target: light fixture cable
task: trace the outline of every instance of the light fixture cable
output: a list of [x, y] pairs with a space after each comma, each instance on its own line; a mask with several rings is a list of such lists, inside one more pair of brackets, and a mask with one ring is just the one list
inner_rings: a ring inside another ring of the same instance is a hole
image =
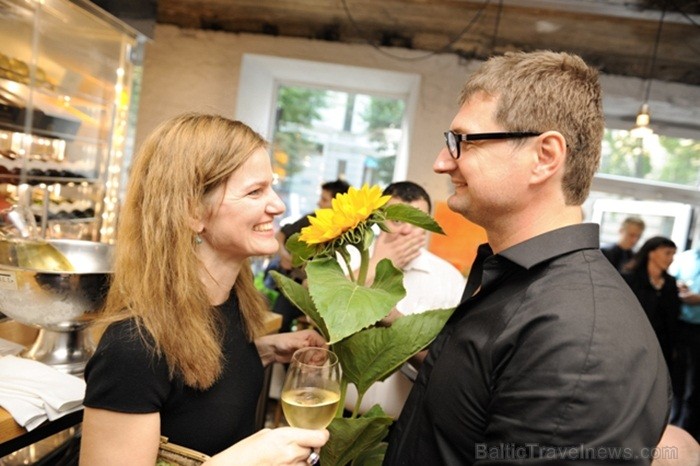
[[378, 45], [368, 38], [365, 32], [352, 15], [347, 4], [347, 0], [341, 0], [342, 5], [346, 16], [352, 26], [366, 43], [385, 56], [401, 61], [417, 61], [426, 59], [441, 53], [449, 52], [452, 46], [460, 40], [473, 27], [484, 12], [487, 6], [490, 4], [491, 0], [485, 0], [465, 27], [452, 39], [448, 43], [436, 50], [425, 54], [413, 57], [403, 57], [392, 54], [384, 50]]
[[656, 65], [658, 51], [662, 30], [666, 10], [665, 5], [661, 12], [661, 13], [657, 29], [653, 48], [652, 53], [651, 61], [647, 73], [647, 82], [644, 99], [644, 103], [648, 103], [650, 95], [651, 88], [653, 75]]
[[643, 138], [653, 133], [653, 131], [649, 126], [650, 122], [649, 101], [653, 79], [654, 70], [655, 70], [662, 29], [666, 11], [665, 4], [662, 9], [658, 25], [654, 42], [650, 61], [646, 76], [646, 85], [643, 102], [635, 120], [635, 126], [632, 131], [632, 135], [639, 138]]

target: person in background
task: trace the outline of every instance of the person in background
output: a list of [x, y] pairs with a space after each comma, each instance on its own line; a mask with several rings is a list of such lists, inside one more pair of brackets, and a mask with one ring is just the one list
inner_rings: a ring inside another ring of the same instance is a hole
[[675, 279], [667, 271], [672, 262], [677, 249], [673, 241], [664, 237], [656, 236], [647, 240], [633, 257], [622, 269], [623, 277], [639, 300], [657, 336], [668, 367], [673, 379], [674, 356], [677, 336], [677, 323], [681, 304]]
[[[276, 270], [302, 284], [306, 277], [303, 267], [294, 267], [292, 263], [292, 256], [285, 246], [286, 241], [294, 234], [300, 232], [302, 228], [310, 225], [308, 217], [315, 213], [311, 212], [293, 223], [285, 225], [275, 234], [280, 246], [277, 260], [273, 266]], [[302, 311], [289, 301], [281, 292], [273, 304], [273, 312], [283, 315], [282, 331], [292, 330], [292, 323], [303, 316]], [[318, 208], [330, 208], [332, 201], [337, 194], [346, 193], [351, 186], [341, 178], [336, 180], [327, 182], [321, 185], [321, 193], [317, 204]], [[273, 282], [270, 287], [276, 288]]]
[[[487, 230], [488, 243], [481, 245], [469, 275], [462, 301], [432, 344], [400, 416], [389, 437], [384, 465], [471, 465], [491, 462], [498, 465], [610, 464], [609, 446], [630, 452], [629, 465], [650, 464], [643, 452], [657, 445], [666, 426], [670, 404], [669, 378], [659, 343], [636, 297], [599, 250], [598, 224], [581, 224], [581, 209], [599, 163], [604, 128], [601, 91], [597, 73], [578, 56], [539, 50], [531, 53], [512, 53], [490, 58], [470, 76], [461, 93], [459, 110], [445, 135], [446, 144], [433, 163], [435, 172], [449, 176], [455, 191], [448, 199], [448, 207]], [[601, 452], [599, 458], [588, 461], [581, 455]]]
[[[383, 259], [390, 259], [394, 266], [403, 270], [403, 284], [407, 294], [395, 307], [403, 315], [413, 314], [430, 310], [452, 308], [456, 306], [466, 281], [459, 270], [445, 260], [433, 254], [426, 249], [426, 231], [407, 223], [390, 221], [386, 223], [390, 232], [380, 232], [373, 244], [368, 267], [367, 286], [372, 283], [377, 264]], [[374, 405], [379, 403], [388, 415], [397, 419], [413, 383], [402, 373], [395, 373], [383, 381], [375, 383], [364, 395], [359, 412], [364, 413]], [[387, 205], [399, 203], [410, 205], [426, 213], [431, 213], [431, 202], [429, 194], [418, 184], [408, 181], [391, 183], [384, 189], [383, 194], [392, 196]], [[345, 408], [353, 412], [358, 397], [355, 385], [348, 385]]]
[[700, 441], [700, 248], [695, 248], [677, 254], [669, 270], [671, 274], [675, 276], [679, 286], [679, 296], [682, 302], [679, 320], [678, 371], [683, 378], [682, 386], [685, 388], [677, 415], [671, 421], [684, 429], [697, 440]]
[[605, 256], [618, 271], [622, 271], [626, 263], [631, 260], [634, 254], [634, 248], [642, 236], [645, 228], [645, 223], [640, 217], [626, 217], [623, 221], [620, 227], [619, 236], [617, 243], [600, 248]]
[[263, 382], [263, 366], [273, 362], [287, 362], [297, 348], [326, 344], [314, 330], [262, 336], [265, 300], [254, 287], [249, 257], [276, 253], [278, 246], [273, 229], [273, 219], [284, 211], [283, 203], [272, 188], [272, 171], [265, 140], [243, 123], [218, 116], [191, 113], [175, 117], [161, 124], [146, 140], [134, 160], [125, 201], [121, 210], [113, 278], [105, 304], [104, 317], [109, 324], [85, 370], [86, 389], [80, 460], [81, 466], [108, 465], [154, 466], [161, 434], [174, 443], [213, 456], [205, 465], [304, 464], [312, 451], [327, 442], [328, 431], [287, 428], [254, 432], [255, 409]]

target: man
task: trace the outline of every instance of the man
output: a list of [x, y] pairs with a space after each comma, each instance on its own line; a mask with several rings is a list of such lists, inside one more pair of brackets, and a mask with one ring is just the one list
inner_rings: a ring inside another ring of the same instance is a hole
[[[278, 255], [278, 260], [273, 266], [274, 269], [292, 278], [301, 284], [307, 276], [302, 267], [292, 267], [292, 256], [285, 246], [287, 239], [296, 233], [300, 232], [302, 228], [311, 225], [307, 217], [314, 214], [310, 212], [291, 224], [284, 225], [276, 234], [276, 238], [280, 244]], [[283, 322], [280, 330], [281, 332], [293, 330], [292, 325], [293, 321], [303, 316], [303, 313], [280, 292], [273, 306], [273, 312], [283, 315]], [[317, 205], [319, 209], [331, 207], [332, 199], [338, 194], [345, 193], [349, 190], [350, 186], [347, 182], [341, 179], [327, 182], [321, 185], [321, 193]], [[275, 287], [274, 283], [270, 283], [271, 288]]]
[[689, 432], [696, 440], [700, 441], [700, 248], [695, 248], [676, 255], [668, 272], [676, 277], [679, 287], [679, 296], [682, 302], [681, 313], [679, 319], [679, 329], [677, 349], [679, 356], [677, 362], [678, 367], [679, 385], [684, 392], [674, 403], [674, 416], [672, 421]]
[[602, 99], [597, 73], [578, 57], [558, 52], [511, 53], [488, 60], [468, 81], [462, 90], [459, 110], [445, 136], [447, 145], [438, 155], [433, 170], [449, 175], [455, 190], [447, 206], [485, 228], [490, 243], [480, 246], [461, 303], [431, 347], [400, 417], [391, 434], [384, 465], [471, 465], [486, 459], [497, 465], [610, 464], [618, 457], [628, 460], [623, 464], [649, 464], [647, 448], [656, 446], [666, 425], [670, 401], [669, 379], [659, 344], [635, 296], [600, 251], [596, 224], [581, 224], [581, 209], [599, 162], [603, 129]]
[[619, 232], [619, 238], [617, 243], [601, 248], [604, 255], [618, 271], [622, 271], [623, 267], [633, 257], [634, 253], [633, 249], [640, 239], [645, 229], [645, 223], [640, 217], [626, 217], [621, 225]]
[[[390, 259], [393, 265], [403, 271], [403, 283], [407, 295], [397, 304], [396, 309], [404, 315], [439, 309], [452, 308], [457, 305], [465, 284], [464, 277], [452, 264], [425, 249], [426, 231], [407, 223], [388, 221], [389, 232], [381, 232], [374, 242], [368, 267], [368, 284], [373, 280], [376, 266], [382, 259]], [[363, 413], [378, 403], [388, 415], [397, 418], [410, 391], [412, 383], [403, 373], [395, 373], [382, 382], [377, 382], [364, 394], [359, 412]], [[387, 204], [408, 204], [426, 213], [431, 212], [431, 201], [427, 192], [418, 184], [408, 181], [389, 184], [382, 194], [392, 196]], [[353, 411], [357, 400], [357, 392], [354, 385], [348, 385], [345, 408]]]

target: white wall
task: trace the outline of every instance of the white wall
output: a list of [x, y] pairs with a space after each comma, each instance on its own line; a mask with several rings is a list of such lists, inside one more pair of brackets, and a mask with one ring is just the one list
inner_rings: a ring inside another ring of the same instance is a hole
[[[456, 100], [462, 83], [478, 63], [464, 60], [452, 54], [434, 55], [422, 60], [400, 60], [389, 57], [367, 45], [354, 45], [312, 40], [182, 29], [167, 25], [156, 25], [155, 40], [147, 45], [136, 139], [137, 146], [157, 124], [167, 118], [186, 111], [217, 113], [233, 118], [235, 114], [237, 89], [243, 53], [252, 53], [415, 73], [421, 75], [421, 87], [414, 121], [407, 178], [423, 184], [436, 201], [446, 198], [450, 187], [448, 177], [435, 175], [431, 169], [434, 156], [444, 143], [442, 133], [448, 126], [457, 109]], [[697, 124], [700, 120], [700, 87], [654, 82], [652, 90], [652, 126], [655, 116], [665, 120], [680, 119]], [[643, 92], [643, 81], [639, 79], [605, 76], [602, 80], [609, 123], [616, 121], [615, 115], [635, 115], [640, 105]], [[406, 57], [425, 56], [426, 52], [384, 48], [389, 53]], [[687, 130], [682, 134], [675, 132], [676, 136], [692, 136]], [[614, 126], [623, 128], [632, 123], [620, 123]]]

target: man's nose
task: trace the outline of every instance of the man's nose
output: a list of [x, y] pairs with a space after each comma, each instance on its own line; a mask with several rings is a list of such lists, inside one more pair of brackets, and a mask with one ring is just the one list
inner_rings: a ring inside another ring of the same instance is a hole
[[433, 164], [433, 171], [438, 174], [443, 173], [449, 172], [450, 170], [454, 169], [456, 161], [452, 157], [446, 147], [443, 147], [437, 155], [435, 160]]
[[403, 221], [399, 227], [399, 233], [403, 235], [406, 235], [412, 232], [414, 228], [415, 227], [411, 224]]

